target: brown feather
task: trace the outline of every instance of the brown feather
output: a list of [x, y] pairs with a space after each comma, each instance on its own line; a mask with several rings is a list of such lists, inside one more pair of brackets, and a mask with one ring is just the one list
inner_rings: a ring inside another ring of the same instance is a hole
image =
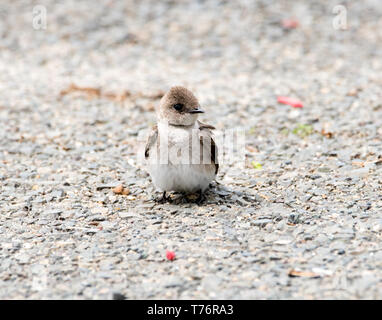
[[197, 121], [199, 125], [199, 129], [201, 130], [205, 129], [209, 129], [213, 130], [216, 129], [214, 126], [207, 124], [200, 122], [202, 121], [197, 120]]
[[157, 125], [156, 125], [152, 127], [152, 131], [151, 131], [147, 140], [146, 146], [145, 149], [145, 158], [147, 159], [149, 156], [149, 151], [151, 147], [155, 145], [157, 140], [158, 134], [158, 129]]
[[214, 140], [213, 139], [211, 130], [216, 129], [213, 126], [206, 124], [203, 123], [198, 120], [199, 128], [202, 134], [201, 133], [200, 140], [201, 146], [203, 149], [203, 141], [206, 137], [210, 142], [211, 148], [210, 155], [211, 153], [211, 160], [215, 165], [215, 174], [217, 174], [219, 168], [218, 159], [218, 150]]

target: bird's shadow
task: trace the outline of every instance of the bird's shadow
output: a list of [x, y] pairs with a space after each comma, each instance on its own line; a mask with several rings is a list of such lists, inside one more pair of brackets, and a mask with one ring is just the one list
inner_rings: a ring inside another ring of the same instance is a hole
[[[241, 206], [245, 207], [249, 205], [253, 206], [259, 204], [259, 200], [252, 194], [245, 192], [241, 190], [235, 190], [229, 187], [223, 185], [214, 181], [204, 193], [202, 199], [199, 198], [197, 194], [186, 194], [178, 192], [174, 192], [170, 194], [166, 202], [177, 205], [186, 204], [209, 205], [213, 204], [220, 205], [232, 205]], [[158, 203], [163, 203], [162, 199], [158, 198], [154, 198], [153, 200]]]

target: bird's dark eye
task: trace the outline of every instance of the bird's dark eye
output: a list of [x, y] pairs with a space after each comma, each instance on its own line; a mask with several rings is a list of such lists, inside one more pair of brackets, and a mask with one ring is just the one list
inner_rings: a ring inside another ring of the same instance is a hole
[[184, 107], [183, 104], [178, 104], [180, 103], [173, 105], [173, 108], [178, 111], [181, 111], [183, 108]]

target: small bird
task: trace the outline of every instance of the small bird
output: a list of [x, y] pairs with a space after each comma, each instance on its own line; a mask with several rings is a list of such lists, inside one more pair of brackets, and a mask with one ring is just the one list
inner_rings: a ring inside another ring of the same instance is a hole
[[197, 99], [192, 92], [182, 86], [174, 86], [161, 99], [157, 113], [157, 125], [153, 127], [149, 135], [145, 149], [145, 158], [148, 163], [148, 171], [156, 188], [163, 192], [160, 202], [170, 200], [166, 196], [166, 191], [173, 191], [185, 193], [199, 193], [198, 202], [202, 202], [204, 198], [203, 193], [215, 178], [219, 168], [217, 153], [217, 147], [213, 139], [212, 131], [215, 127], [203, 123], [197, 120], [198, 114], [205, 112], [201, 109]]

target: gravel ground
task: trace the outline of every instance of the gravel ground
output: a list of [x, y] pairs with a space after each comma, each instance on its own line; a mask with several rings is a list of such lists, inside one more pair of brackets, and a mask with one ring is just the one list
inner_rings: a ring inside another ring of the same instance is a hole
[[[347, 9], [347, 30], [336, 30], [333, 25], [335, 1], [153, 1], [73, 1], [3, 1], [0, 9], [0, 299], [109, 299], [118, 293], [129, 299], [382, 299], [382, 89], [382, 7], [379, 1], [340, 1]], [[183, 85], [194, 91], [206, 112], [201, 119], [215, 125], [218, 130], [240, 128], [246, 132], [245, 165], [236, 159], [221, 165], [217, 184], [212, 185], [203, 205], [178, 201], [158, 205], [152, 200], [154, 189], [138, 158], [145, 130], [155, 122], [154, 108], [160, 97], [171, 85]], [[42, 4], [47, 12], [47, 29], [33, 28], [33, 7]], [[279, 95], [299, 98], [305, 105], [299, 110], [276, 102]], [[291, 29], [282, 26], [283, 19], [298, 19], [300, 25]], [[113, 194], [112, 188], [122, 183], [130, 192], [126, 195]], [[177, 253], [174, 261], [166, 261], [166, 249]]]

